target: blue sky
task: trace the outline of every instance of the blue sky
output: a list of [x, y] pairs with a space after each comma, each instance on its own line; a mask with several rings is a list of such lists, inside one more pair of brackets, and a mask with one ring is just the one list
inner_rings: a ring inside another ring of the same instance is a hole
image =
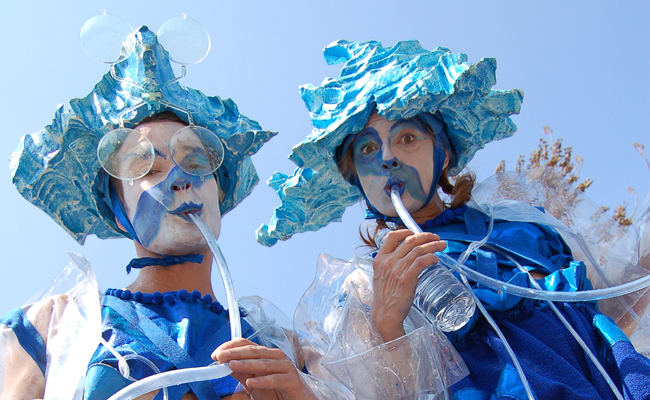
[[[357, 229], [362, 219], [362, 206], [350, 207], [343, 220], [315, 233], [302, 234], [268, 249], [254, 242], [254, 231], [269, 219], [278, 200], [264, 182], [277, 169], [289, 174], [295, 167], [286, 158], [291, 148], [311, 131], [308, 115], [297, 92], [299, 84], [318, 84], [327, 76], [338, 76], [341, 66], [326, 66], [321, 49], [334, 40], [377, 40], [389, 47], [399, 40], [418, 39], [428, 50], [440, 45], [467, 54], [472, 63], [483, 57], [496, 57], [498, 64], [496, 89], [521, 88], [525, 94], [521, 115], [512, 118], [520, 129], [512, 138], [487, 146], [469, 166], [482, 178], [489, 176], [502, 158], [512, 169], [519, 154], [532, 152], [543, 135], [542, 126], [547, 125], [585, 160], [581, 175], [596, 181], [587, 193], [596, 203], [612, 206], [635, 200], [625, 189], [633, 185], [642, 200], [650, 189], [650, 173], [642, 157], [632, 149], [633, 142], [645, 143], [650, 151], [650, 40], [650, 7], [646, 2], [558, 1], [332, 1], [325, 2], [279, 1], [198, 2], [158, 1], [13, 2], [3, 5], [0, 77], [3, 96], [0, 100], [2, 141], [0, 151], [7, 161], [22, 135], [38, 131], [51, 121], [57, 105], [88, 94], [109, 67], [86, 56], [79, 43], [79, 31], [84, 22], [104, 9], [127, 20], [135, 28], [144, 24], [156, 32], [162, 23], [184, 13], [202, 23], [212, 37], [212, 51], [202, 63], [188, 67], [188, 77], [180, 83], [210, 94], [233, 99], [245, 115], [258, 121], [263, 128], [280, 132], [253, 158], [262, 182], [240, 206], [225, 217], [219, 243], [230, 266], [238, 296], [258, 294], [269, 299], [290, 315], [314, 277], [317, 255], [322, 252], [346, 259], [353, 257], [360, 242]], [[125, 239], [102, 241], [91, 237], [82, 248], [41, 211], [23, 200], [12, 185], [7, 167], [1, 188], [3, 264], [1, 268], [0, 315], [21, 304], [55, 278], [68, 261], [65, 249], [89, 257], [102, 289], [127, 286], [134, 278], [126, 275], [124, 267], [135, 254], [132, 243]], [[223, 300], [217, 271], [213, 277], [218, 296]]]

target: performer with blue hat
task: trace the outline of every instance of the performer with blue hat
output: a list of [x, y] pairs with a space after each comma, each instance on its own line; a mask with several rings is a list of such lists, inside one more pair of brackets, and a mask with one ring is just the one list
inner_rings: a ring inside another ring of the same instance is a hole
[[[176, 385], [148, 395], [157, 399], [203, 399], [228, 398], [236, 392], [239, 380], [247, 392], [255, 393], [255, 398], [302, 398], [311, 391], [300, 381], [301, 357], [293, 353], [291, 334], [265, 315], [264, 301], [252, 297], [228, 312], [214, 297], [211, 280], [213, 253], [209, 238], [202, 235], [201, 225], [218, 238], [222, 217], [246, 198], [259, 180], [250, 157], [277, 133], [263, 130], [258, 123], [241, 114], [233, 100], [210, 96], [179, 84], [169, 61], [174, 58], [147, 27], [143, 26], [126, 37], [119, 60], [85, 98], [70, 100], [71, 111], [57, 110], [53, 122], [40, 132], [24, 136], [10, 159], [13, 183], [24, 198], [44, 211], [82, 245], [89, 234], [103, 239], [125, 237], [133, 240], [138, 255], [125, 270], [139, 269], [138, 278], [125, 289], [108, 289], [100, 296], [92, 272], [83, 257], [73, 256], [73, 267], [66, 269], [57, 287], [71, 282], [62, 295], [51, 289], [43, 300], [14, 310], [0, 321], [0, 397], [8, 399], [46, 398], [105, 399], [136, 381], [166, 371], [210, 365], [215, 360], [230, 364], [233, 376]], [[230, 341], [233, 324], [238, 326], [240, 313], [243, 318], [238, 336], [245, 338], [255, 336], [254, 342], [241, 338]]]
[[[471, 281], [473, 294], [479, 308], [465, 326], [442, 336], [432, 325], [436, 316], [426, 318], [413, 300], [430, 293], [418, 293], [418, 278], [439, 258], [434, 254], [441, 251], [494, 281], [545, 291], [575, 292], [592, 288], [583, 262], [574, 260], [569, 246], [555, 228], [562, 224], [535, 208], [519, 202], [491, 211], [470, 201], [475, 177], [460, 172], [481, 148], [488, 143], [512, 136], [517, 129], [509, 116], [519, 113], [523, 95], [520, 90], [494, 91], [496, 59], [487, 58], [468, 64], [466, 56], [441, 47], [429, 52], [416, 41], [399, 42], [394, 47], [383, 47], [378, 41], [356, 42], [338, 41], [324, 48], [328, 64], [345, 63], [339, 78], [327, 78], [321, 86], [304, 85], [300, 90], [315, 129], [288, 156], [299, 168], [290, 176], [277, 172], [268, 182], [282, 200], [269, 224], [258, 229], [258, 242], [269, 246], [300, 232], [317, 230], [340, 218], [347, 207], [364, 199], [367, 219], [376, 220], [377, 229], [363, 240], [373, 249], [372, 258], [346, 262], [321, 255], [316, 279], [305, 294], [294, 316], [294, 326], [314, 354], [307, 366], [310, 371], [341, 382], [359, 398], [432, 398], [448, 386], [447, 395], [455, 399], [541, 399], [650, 398], [650, 362], [638, 353], [613, 321], [599, 312], [595, 303], [554, 303], [518, 296]], [[424, 232], [415, 234], [403, 228], [410, 223], [400, 216], [394, 195]]]

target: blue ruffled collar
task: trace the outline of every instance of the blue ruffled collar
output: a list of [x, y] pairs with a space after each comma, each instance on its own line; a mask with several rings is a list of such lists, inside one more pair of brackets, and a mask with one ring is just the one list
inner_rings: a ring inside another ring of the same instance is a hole
[[[228, 313], [220, 303], [209, 294], [202, 295], [198, 290], [192, 292], [182, 289], [177, 291], [145, 293], [138, 291], [134, 293], [129, 290], [115, 289], [106, 289], [105, 295], [149, 305], [163, 305], [161, 304], [174, 305], [177, 301], [186, 302], [201, 302], [211, 310], [217, 314], [228, 318]], [[243, 314], [241, 307], [239, 312]]]

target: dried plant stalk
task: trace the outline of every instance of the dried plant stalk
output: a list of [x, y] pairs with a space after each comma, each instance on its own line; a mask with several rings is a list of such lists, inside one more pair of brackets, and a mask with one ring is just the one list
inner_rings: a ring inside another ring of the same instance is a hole
[[[541, 138], [537, 149], [533, 150], [527, 159], [523, 154], [518, 157], [515, 168], [517, 172], [527, 171], [528, 179], [539, 180], [549, 192], [542, 196], [545, 210], [560, 220], [565, 220], [565, 209], [574, 207], [577, 195], [583, 192], [593, 184], [593, 180], [589, 178], [580, 181], [580, 174], [584, 160], [582, 156], [573, 156], [573, 150], [571, 146], [563, 147], [562, 139], [553, 140], [553, 129], [548, 126], [543, 126], [544, 133], [549, 136], [549, 141]], [[507, 176], [499, 179], [500, 192], [512, 199], [525, 201], [534, 204], [534, 200], [529, 192], [522, 192], [519, 185], [510, 181]], [[613, 219], [623, 226], [628, 226], [632, 224], [632, 219], [628, 215], [627, 202], [614, 208]], [[650, 170], [650, 162], [644, 151], [645, 145], [638, 143], [634, 143], [634, 149], [643, 156]], [[638, 196], [634, 188], [629, 187], [627, 191], [634, 195], [635, 204], [630, 216], [634, 215], [638, 202]], [[506, 172], [506, 161], [502, 159], [495, 172]], [[602, 207], [602, 213], [606, 212], [610, 207]]]

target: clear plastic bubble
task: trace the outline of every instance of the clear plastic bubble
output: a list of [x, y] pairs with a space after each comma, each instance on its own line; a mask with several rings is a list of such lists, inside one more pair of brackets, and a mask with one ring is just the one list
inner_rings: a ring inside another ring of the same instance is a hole
[[133, 46], [126, 44], [123, 52], [123, 44], [125, 39], [133, 30], [129, 23], [117, 16], [103, 13], [87, 20], [82, 27], [80, 33], [80, 39], [81, 45], [85, 52], [92, 58], [102, 62], [112, 64], [121, 61], [130, 55], [133, 50]]
[[223, 160], [224, 149], [220, 139], [211, 131], [205, 128], [197, 126], [186, 126], [175, 133], [170, 142], [169, 147], [171, 156], [174, 162], [186, 173], [197, 176], [204, 176], [212, 173], [220, 166]]
[[97, 150], [98, 159], [103, 169], [110, 175], [116, 178], [124, 180], [132, 180], [140, 178], [147, 174], [153, 165], [155, 157], [154, 148], [149, 139], [138, 131], [126, 128], [118, 128], [105, 135], [99, 142]]
[[194, 20], [187, 18], [183, 14], [183, 17], [174, 18], [169, 20], [162, 25], [158, 31], [157, 35], [159, 43], [163, 46], [168, 53], [169, 59], [175, 62], [186, 65], [198, 63], [206, 57], [210, 50], [211, 44], [209, 34], [201, 24]]

